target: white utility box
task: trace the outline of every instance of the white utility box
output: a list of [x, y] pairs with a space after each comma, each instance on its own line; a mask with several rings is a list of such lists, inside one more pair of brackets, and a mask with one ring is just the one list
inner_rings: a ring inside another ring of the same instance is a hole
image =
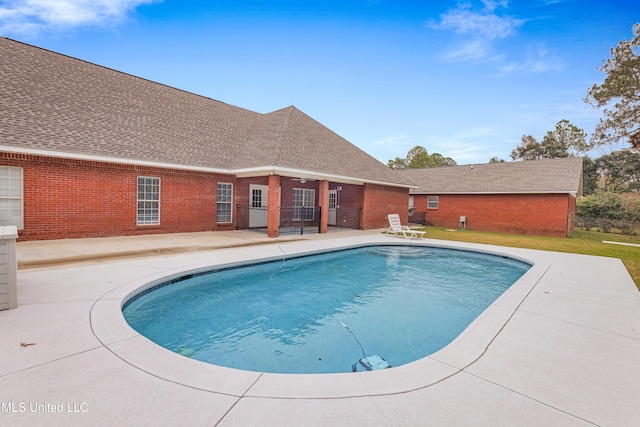
[[464, 231], [467, 227], [467, 220], [466, 216], [460, 216], [459, 223], [459, 229]]
[[16, 246], [16, 241], [18, 234], [16, 226], [0, 226], [0, 310], [17, 308], [17, 269]]

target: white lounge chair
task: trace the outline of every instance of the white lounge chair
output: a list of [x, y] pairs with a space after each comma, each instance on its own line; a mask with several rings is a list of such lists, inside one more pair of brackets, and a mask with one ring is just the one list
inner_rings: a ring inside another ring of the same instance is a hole
[[407, 226], [401, 225], [400, 217], [399, 214], [388, 214], [387, 218], [390, 225], [386, 233], [387, 237], [389, 234], [394, 235], [402, 235], [406, 239], [418, 238], [418, 237], [422, 238], [425, 232], [421, 231], [412, 230]]

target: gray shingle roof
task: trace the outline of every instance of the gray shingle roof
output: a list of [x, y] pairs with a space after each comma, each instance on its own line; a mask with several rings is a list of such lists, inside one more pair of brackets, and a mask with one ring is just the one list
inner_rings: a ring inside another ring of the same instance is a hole
[[311, 175], [343, 176], [366, 182], [378, 182], [410, 187], [410, 183], [378, 161], [294, 107], [288, 107], [265, 115], [227, 104], [23, 43], [0, 37], [0, 147], [57, 153], [61, 156], [82, 155], [121, 160], [230, 171], [270, 167], [299, 170]]
[[498, 163], [468, 165], [420, 169], [410, 169], [399, 171], [402, 175], [419, 187], [410, 191], [413, 194], [439, 194], [528, 193], [569, 193], [581, 195], [582, 191], [582, 158], [564, 158]]

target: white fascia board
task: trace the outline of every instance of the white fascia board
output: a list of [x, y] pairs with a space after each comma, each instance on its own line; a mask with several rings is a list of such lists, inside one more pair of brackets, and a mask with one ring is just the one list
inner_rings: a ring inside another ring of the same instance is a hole
[[405, 188], [417, 188], [416, 186], [371, 180], [328, 174], [323, 174], [318, 172], [272, 166], [265, 166], [253, 168], [237, 169], [227, 169], [158, 162], [124, 158], [55, 151], [11, 146], [0, 146], [0, 151], [12, 153], [78, 160], [152, 167], [181, 170], [195, 171], [234, 175], [239, 178], [261, 176], [276, 175], [313, 180], [327, 180], [358, 185], [362, 185], [366, 183]]
[[176, 164], [132, 159], [74, 153], [17, 147], [5, 146], [0, 146], [0, 151], [21, 154], [49, 157], [91, 161], [118, 164], [132, 165], [182, 170], [196, 171], [226, 174], [233, 175], [232, 171], [228, 169], [203, 167], [180, 164]]
[[261, 166], [261, 167], [238, 169], [232, 171], [238, 178], [242, 178], [260, 176], [277, 175], [285, 177], [298, 178], [302, 178], [310, 180], [326, 180], [343, 183], [359, 185], [372, 184], [405, 188], [417, 188], [417, 186], [406, 184], [386, 182], [361, 178], [330, 174], [320, 172], [290, 168], [285, 168], [277, 166]]
[[453, 192], [431, 191], [410, 191], [410, 195], [494, 195], [517, 194], [570, 194], [575, 197], [576, 193], [575, 191], [567, 190], [553, 190], [549, 191], [520, 191], [498, 192]]

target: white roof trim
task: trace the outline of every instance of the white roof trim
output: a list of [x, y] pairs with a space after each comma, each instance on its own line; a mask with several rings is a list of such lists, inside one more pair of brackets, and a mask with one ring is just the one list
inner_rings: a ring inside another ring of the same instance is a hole
[[193, 166], [189, 165], [147, 161], [142, 160], [121, 158], [105, 156], [89, 155], [85, 154], [26, 148], [6, 146], [0, 146], [0, 151], [22, 154], [61, 158], [77, 160], [83, 160], [99, 162], [112, 163], [143, 166], [173, 169], [196, 171], [219, 173], [230, 174], [234, 174], [228, 169], [212, 168]]
[[0, 146], [0, 151], [21, 154], [101, 162], [143, 166], [170, 169], [196, 171], [234, 175], [238, 178], [261, 176], [276, 175], [314, 180], [329, 180], [337, 182], [359, 185], [367, 183], [388, 186], [415, 189], [415, 185], [385, 182], [323, 173], [298, 169], [273, 166], [263, 166], [254, 168], [232, 169], [212, 168], [180, 164], [165, 163], [123, 158], [46, 150], [9, 146]]
[[576, 197], [577, 193], [575, 190], [547, 190], [543, 191], [541, 190], [539, 191], [513, 191], [499, 192], [495, 191], [489, 192], [454, 192], [432, 191], [410, 191], [410, 195], [484, 195], [507, 194], [570, 194]]
[[276, 175], [295, 178], [303, 178], [311, 180], [326, 180], [357, 185], [372, 184], [412, 189], [419, 188], [415, 185], [409, 184], [395, 183], [345, 176], [292, 168], [287, 168], [276, 166], [261, 166], [261, 167], [238, 169], [232, 171], [238, 178], [259, 176]]

